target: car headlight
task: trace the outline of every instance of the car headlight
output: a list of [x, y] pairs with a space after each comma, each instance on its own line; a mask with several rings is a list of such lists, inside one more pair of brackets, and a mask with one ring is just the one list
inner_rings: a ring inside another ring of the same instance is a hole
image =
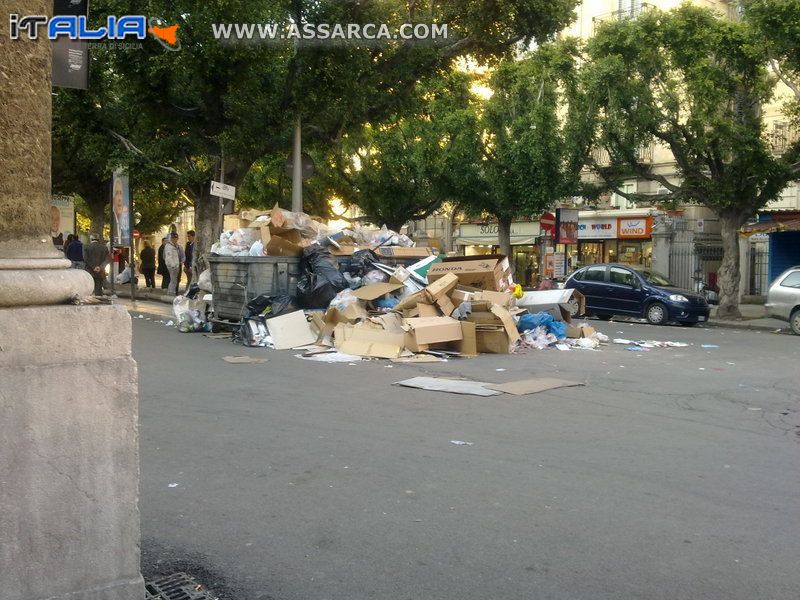
[[674, 295], [670, 295], [669, 298], [670, 301], [677, 302], [687, 303], [688, 299], [684, 296], [682, 295], [676, 294]]

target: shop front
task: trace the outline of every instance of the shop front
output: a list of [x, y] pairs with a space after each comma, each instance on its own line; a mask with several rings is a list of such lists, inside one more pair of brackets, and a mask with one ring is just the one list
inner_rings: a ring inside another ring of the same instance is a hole
[[[515, 275], [515, 280], [525, 286], [531, 285], [538, 280], [539, 270], [539, 249], [537, 245], [537, 239], [540, 234], [539, 221], [517, 221], [512, 223], [511, 230], [511, 237], [512, 255], [510, 259]], [[459, 252], [465, 255], [495, 254], [499, 252], [499, 230], [497, 222], [484, 222], [480, 223], [462, 223], [457, 226], [454, 244]]]
[[622, 263], [642, 267], [651, 267], [653, 246], [651, 236], [653, 217], [648, 215], [623, 217], [613, 216], [595, 216], [590, 212], [582, 212], [580, 216], [576, 267], [590, 264], [605, 263]]

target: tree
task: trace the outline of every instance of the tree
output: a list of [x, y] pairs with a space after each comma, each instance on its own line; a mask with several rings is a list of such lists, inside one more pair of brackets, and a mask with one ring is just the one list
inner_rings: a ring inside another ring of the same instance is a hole
[[468, 161], [475, 167], [472, 177], [464, 178], [459, 188], [453, 191], [461, 207], [471, 214], [488, 214], [497, 217], [501, 252], [511, 254], [511, 225], [514, 218], [536, 216], [564, 197], [581, 192], [580, 172], [584, 164], [585, 146], [581, 144], [579, 111], [581, 107], [577, 76], [578, 45], [573, 39], [559, 42], [544, 44], [520, 60], [501, 62], [489, 85], [494, 91], [492, 97], [480, 108], [475, 120], [474, 156]]
[[[223, 174], [226, 182], [239, 187], [256, 160], [289, 151], [294, 117], [302, 118], [307, 143], [333, 144], [365, 123], [383, 122], [405, 111], [417, 83], [449, 66], [453, 59], [468, 53], [482, 57], [496, 57], [508, 52], [515, 44], [552, 35], [570, 21], [576, 0], [509, 0], [500, 4], [471, 0], [446, 0], [423, 8], [397, 0], [378, 3], [308, 2], [297, 0], [227, 0], [200, 4], [191, 0], [99, 0], [93, 4], [93, 18], [99, 21], [109, 14], [145, 14], [158, 16], [165, 24], [179, 24], [180, 52], [168, 52], [151, 39], [138, 51], [105, 53], [97, 59], [108, 62], [116, 78], [119, 103], [129, 111], [125, 130], [114, 132], [126, 149], [162, 167], [165, 177], [173, 177], [195, 205], [197, 228], [196, 256], [200, 263], [219, 230], [219, 204], [210, 194], [210, 180]], [[289, 22], [350, 23], [383, 22], [395, 27], [404, 22], [448, 23], [452, 37], [437, 44], [390, 42], [382, 46], [372, 44], [328, 46], [287, 43], [227, 43], [215, 38], [211, 25], [225, 23]]]
[[[616, 192], [637, 201], [642, 196], [626, 194], [618, 187], [625, 175], [658, 182], [670, 192], [664, 199], [702, 204], [714, 210], [720, 217], [723, 257], [718, 276], [720, 291], [719, 316], [738, 316], [739, 262], [738, 229], [762, 207], [778, 196], [792, 176], [790, 156], [774, 157], [765, 138], [760, 108], [771, 96], [775, 84], [765, 67], [767, 62], [763, 41], [745, 23], [719, 19], [711, 11], [686, 5], [669, 12], [648, 10], [637, 19], [604, 25], [590, 42], [588, 50], [590, 61], [585, 70], [586, 94], [595, 104], [588, 111], [598, 118], [596, 143], [608, 150], [611, 166], [594, 165], [598, 172]], [[654, 141], [670, 148], [682, 180], [675, 182], [638, 161], [638, 147]]]
[[471, 77], [464, 72], [452, 72], [430, 80], [418, 87], [412, 108], [404, 115], [392, 121], [366, 125], [344, 137], [338, 145], [334, 169], [325, 174], [336, 195], [343, 199], [345, 205], [357, 205], [363, 214], [362, 220], [398, 231], [406, 222], [425, 218], [437, 210], [463, 177], [470, 176], [469, 165], [458, 159], [469, 154], [463, 146], [473, 144], [471, 134], [474, 102], [470, 90]]

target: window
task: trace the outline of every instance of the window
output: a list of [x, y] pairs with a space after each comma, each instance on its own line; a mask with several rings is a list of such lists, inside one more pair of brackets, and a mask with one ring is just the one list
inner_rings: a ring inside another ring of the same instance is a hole
[[599, 281], [601, 282], [605, 280], [605, 267], [588, 267], [584, 272], [582, 279], [584, 281]]
[[671, 286], [673, 285], [668, 278], [661, 274], [654, 271], [642, 271], [641, 274], [650, 284], [658, 286]]
[[630, 271], [617, 267], [610, 267], [610, 277], [611, 283], [635, 287], [635, 275]]
[[780, 285], [784, 287], [800, 288], [800, 271], [795, 271], [787, 275], [784, 279]]

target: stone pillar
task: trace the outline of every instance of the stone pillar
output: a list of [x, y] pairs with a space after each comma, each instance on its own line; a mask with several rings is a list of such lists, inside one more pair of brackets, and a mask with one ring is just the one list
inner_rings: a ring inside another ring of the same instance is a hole
[[659, 227], [658, 229], [654, 228], [652, 235], [653, 248], [652, 269], [669, 277], [672, 275], [669, 273], [670, 267], [670, 254], [672, 238], [672, 234], [668, 227]]
[[[131, 322], [122, 307], [67, 305], [71, 298], [91, 295], [92, 279], [87, 272], [68, 268], [70, 264], [52, 244], [46, 213], [50, 195], [51, 62], [49, 41], [42, 35], [38, 41], [8, 39], [8, 21], [0, 22], [0, 446], [4, 455], [0, 463], [0, 597], [5, 600], [141, 600], [145, 593], [139, 569], [138, 465], [136, 365], [131, 356]], [[51, 14], [52, 0], [0, 1], [0, 19], [10, 14]]]

